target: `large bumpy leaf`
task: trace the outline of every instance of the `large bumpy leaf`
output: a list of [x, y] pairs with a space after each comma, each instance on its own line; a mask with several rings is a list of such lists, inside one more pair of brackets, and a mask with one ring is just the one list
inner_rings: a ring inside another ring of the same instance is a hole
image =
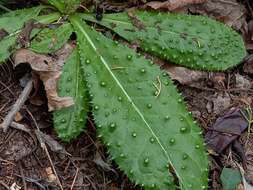
[[14, 48], [17, 37], [19, 34], [25, 22], [26, 22], [31, 19], [35, 19], [42, 23], [49, 23], [53, 21], [58, 18], [59, 18], [59, 14], [53, 14], [42, 16], [38, 16], [38, 15], [43, 7], [40, 6], [38, 7], [27, 9], [14, 11], [9, 13], [7, 13], [1, 16], [0, 21], [0, 29], [6, 33], [6, 35], [0, 38], [0, 63], [2, 62], [9, 57], [12, 52]]
[[67, 41], [72, 33], [72, 27], [69, 23], [65, 23], [67, 24], [64, 24], [55, 29], [56, 28], [46, 28], [41, 31], [40, 32], [33, 40], [31, 43], [30, 49], [39, 53], [51, 53], [57, 50], [63, 46]]
[[246, 54], [245, 46], [242, 39], [239, 34], [223, 24], [211, 19], [207, 17], [168, 13], [162, 13], [137, 11], [134, 13], [132, 12], [128, 13], [108, 14], [104, 15], [101, 22], [97, 20], [91, 15], [82, 15], [83, 18], [103, 25], [111, 29], [129, 41], [139, 43], [143, 50], [165, 59], [181, 65], [196, 69], [215, 70], [224, 70], [239, 64]]
[[129, 178], [146, 189], [155, 189], [160, 190], [171, 189], [176, 189], [175, 183], [172, 173], [176, 175], [180, 186], [182, 190], [203, 189], [207, 189], [207, 172], [208, 162], [200, 130], [186, 109], [184, 102], [169, 78], [165, 73], [162, 73], [158, 66], [154, 65], [142, 56], [137, 54], [126, 46], [121, 45], [115, 41], [108, 39], [101, 34], [92, 29], [76, 16], [70, 18], [76, 32], [81, 64], [86, 80], [93, 106], [93, 112], [99, 135], [106, 144], [112, 157]]
[[74, 50], [64, 65], [61, 77], [59, 83], [58, 82], [59, 95], [63, 97], [65, 96], [69, 96], [73, 97], [75, 103], [73, 106], [59, 110], [54, 113], [54, 126], [60, 138], [64, 140], [64, 141], [68, 141], [78, 136], [82, 131], [85, 126], [87, 115], [88, 105], [87, 107], [86, 89], [85, 84], [83, 78], [84, 77], [81, 71], [80, 64], [80, 60], [78, 55], [77, 50]]

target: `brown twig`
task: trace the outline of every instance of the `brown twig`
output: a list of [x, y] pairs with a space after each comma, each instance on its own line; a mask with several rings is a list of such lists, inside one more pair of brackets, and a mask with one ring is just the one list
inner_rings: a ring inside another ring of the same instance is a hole
[[33, 85], [32, 79], [30, 79], [23, 90], [19, 97], [15, 103], [12, 108], [9, 112], [4, 119], [4, 120], [0, 126], [0, 128], [2, 128], [4, 132], [6, 132], [11, 124], [16, 114], [21, 108], [25, 101], [27, 100], [30, 93], [32, 89]]
[[11, 127], [25, 132], [30, 133], [30, 129], [26, 128], [25, 125], [14, 122], [13, 121], [10, 125]]
[[76, 180], [79, 170], [79, 168], [77, 168], [76, 173], [73, 180], [71, 187], [71, 190], [73, 190]]
[[27, 190], [27, 184], [26, 183], [24, 174], [23, 169], [20, 162], [18, 164], [21, 176], [24, 188], [24, 190]]

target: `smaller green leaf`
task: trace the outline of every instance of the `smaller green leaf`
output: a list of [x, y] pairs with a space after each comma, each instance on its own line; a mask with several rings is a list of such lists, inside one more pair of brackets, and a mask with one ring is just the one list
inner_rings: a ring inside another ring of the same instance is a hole
[[16, 39], [18, 34], [18, 30], [23, 26], [25, 22], [32, 18], [36, 17], [38, 15], [42, 8], [41, 6], [33, 8], [20, 10], [12, 11], [8, 13], [1, 15], [0, 22], [0, 29], [2, 29], [8, 33], [8, 35], [3, 38], [0, 42], [0, 63], [2, 62], [10, 56], [11, 52], [11, 50], [15, 44]]
[[48, 0], [49, 3], [55, 7], [62, 13], [70, 14], [71, 13], [75, 12], [75, 11], [79, 6], [81, 4], [80, 0]]
[[54, 126], [60, 138], [65, 141], [68, 141], [75, 138], [82, 132], [86, 122], [88, 106], [87, 103], [88, 101], [86, 95], [86, 89], [84, 80], [81, 71], [79, 57], [77, 50], [74, 50], [64, 65], [60, 80], [58, 84], [59, 95], [63, 97], [65, 96], [69, 96], [73, 97], [75, 103], [73, 106], [59, 110], [54, 112]]
[[47, 28], [44, 29], [32, 40], [30, 48], [32, 50], [39, 53], [50, 53], [54, 52], [63, 46], [63, 44], [65, 44], [69, 38], [72, 32], [72, 27], [69, 23], [65, 23], [67, 24], [64, 24], [55, 29]]
[[[34, 19], [42, 23], [50, 23], [58, 19], [60, 14], [54, 13], [48, 15], [38, 16], [43, 7], [41, 6], [37, 7], [28, 9], [13, 11], [5, 14], [1, 16], [0, 21], [0, 29], [3, 29], [9, 34], [3, 38], [0, 42], [0, 63], [1, 63], [7, 59], [15, 48], [16, 44], [15, 43], [18, 36], [21, 31], [22, 26], [23, 27], [24, 23], [31, 19]], [[37, 32], [39, 31], [38, 29]]]
[[228, 168], [223, 168], [220, 178], [221, 179], [224, 190], [235, 190], [237, 186], [241, 183], [241, 176], [239, 171], [234, 169]]
[[36, 18], [40, 12], [43, 8], [43, 6], [39, 6], [37, 7], [31, 8], [19, 10], [9, 12], [5, 14], [1, 15], [0, 22], [0, 28], [4, 28], [8, 33], [12, 33], [21, 28], [26, 21], [33, 18]]
[[64, 1], [65, 0], [48, 0], [49, 3], [56, 8], [61, 12], [64, 12], [64, 6], [65, 8]]

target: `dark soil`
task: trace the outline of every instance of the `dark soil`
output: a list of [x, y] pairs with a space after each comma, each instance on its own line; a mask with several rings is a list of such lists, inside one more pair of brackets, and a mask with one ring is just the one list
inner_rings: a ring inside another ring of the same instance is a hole
[[[5, 189], [15, 183], [19, 186], [26, 190], [49, 189], [59, 189], [52, 171], [54, 167], [62, 184], [64, 190], [71, 189], [72, 183], [75, 183], [73, 190], [91, 189], [92, 190], [119, 190], [117, 189], [136, 190], [141, 189], [130, 182], [126, 176], [118, 169], [116, 164], [110, 158], [103, 144], [96, 139], [96, 131], [91, 117], [89, 118], [86, 131], [76, 140], [66, 144], [60, 141], [57, 137], [52, 125], [52, 114], [47, 111], [47, 103], [45, 99], [44, 91], [41, 87], [41, 95], [35, 98], [30, 98], [22, 108], [19, 113], [21, 118], [17, 117], [18, 122], [24, 124], [27, 128], [31, 129], [31, 134], [23, 131], [10, 128], [7, 133], [0, 132], [0, 190]], [[178, 83], [178, 87], [184, 98], [190, 111], [191, 111], [203, 130], [204, 134], [217, 118], [222, 115], [232, 107], [245, 107], [251, 105], [253, 91], [252, 87], [242, 90], [236, 86], [236, 74], [240, 74], [243, 78], [252, 84], [253, 80], [252, 76], [253, 72], [252, 62], [244, 62], [235, 69], [222, 73], [216, 74], [214, 78], [211, 72], [210, 77], [203, 80], [193, 87], [190, 85], [182, 85]], [[25, 73], [22, 69], [13, 70], [11, 60], [5, 64], [0, 65], [0, 122], [2, 122], [4, 117], [12, 107], [22, 90], [20, 79]], [[230, 146], [225, 152], [218, 156], [210, 156], [210, 190], [221, 190], [220, 174], [223, 167], [236, 167], [236, 163], [242, 165], [241, 161], [236, 152]], [[69, 154], [53, 151], [48, 147], [49, 155], [52, 160], [51, 164], [45, 150], [42, 149], [35, 133], [36, 127], [39, 127], [41, 131], [56, 140]], [[245, 152], [248, 165], [252, 165], [252, 154], [253, 140], [246, 141], [247, 136], [252, 134], [249, 129], [241, 136], [239, 140]], [[25, 6], [24, 2], [29, 6], [38, 2], [30, 1], [18, 2], [12, 1], [8, 8], [19, 8]], [[252, 17], [252, 13], [249, 8], [251, 4], [246, 1], [241, 1], [248, 7], [247, 11], [247, 22], [251, 21]], [[214, 102], [218, 95], [229, 98], [222, 99], [220, 103]], [[213, 111], [214, 107], [218, 107], [216, 112]], [[223, 104], [227, 106], [220, 106], [216, 104]]]

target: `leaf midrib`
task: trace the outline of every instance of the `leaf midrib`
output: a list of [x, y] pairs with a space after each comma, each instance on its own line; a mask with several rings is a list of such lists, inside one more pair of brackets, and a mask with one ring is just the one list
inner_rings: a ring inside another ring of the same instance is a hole
[[165, 148], [162, 144], [159, 139], [150, 126], [143, 115], [139, 109], [135, 104], [124, 88], [120, 83], [116, 76], [114, 74], [111, 70], [106, 61], [99, 53], [95, 45], [92, 41], [88, 34], [87, 34], [83, 28], [75, 18], [71, 20], [74, 21], [76, 25], [84, 35], [87, 40], [95, 52], [96, 53], [97, 53], [101, 61], [110, 74], [117, 84], [122, 91], [125, 95], [130, 103], [141, 118], [145, 124], [148, 128], [152, 135], [154, 136], [158, 143], [161, 148], [165, 154], [169, 163], [174, 169], [175, 173], [176, 173], [178, 178], [182, 185], [184, 184], [182, 179], [180, 175], [178, 173], [172, 162], [168, 153]]

